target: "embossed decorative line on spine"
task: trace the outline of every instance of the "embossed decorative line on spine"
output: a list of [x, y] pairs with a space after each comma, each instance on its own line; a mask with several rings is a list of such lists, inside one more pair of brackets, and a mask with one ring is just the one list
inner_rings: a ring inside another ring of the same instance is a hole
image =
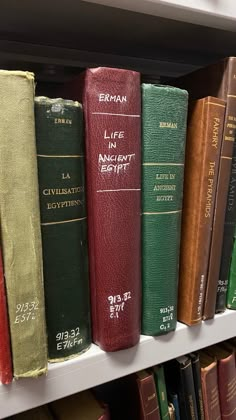
[[45, 155], [37, 154], [37, 157], [53, 158], [84, 158], [84, 155]]
[[76, 221], [81, 221], [86, 219], [88, 217], [84, 217], [82, 218], [73, 219], [67, 220], [54, 222], [42, 223], [40, 224], [43, 226], [50, 225], [61, 224], [66, 223], [70, 223]]
[[141, 214], [144, 215], [153, 215], [157, 214], [155, 215], [164, 214], [170, 214], [179, 213], [183, 211], [181, 210], [177, 210], [175, 211], [158, 212], [145, 212]]
[[232, 157], [225, 156], [221, 156], [222, 159], [225, 159], [232, 160]]
[[156, 408], [146, 414], [147, 416], [157, 411], [158, 409], [159, 411], [159, 407], [156, 407]]
[[124, 114], [116, 113], [100, 112], [92, 112], [93, 115], [106, 115], [117, 116], [121, 116], [135, 118], [140, 118], [140, 115], [138, 114]]
[[236, 95], [230, 94], [228, 94], [227, 97], [229, 97], [236, 98]]
[[107, 189], [105, 190], [97, 190], [97, 192], [113, 192], [128, 191], [141, 191], [141, 189]]
[[204, 106], [205, 105], [212, 104], [217, 106], [225, 108], [225, 105], [224, 105], [217, 103], [209, 101], [210, 102], [205, 102]]
[[184, 164], [180, 163], [160, 163], [148, 162], [146, 163], [142, 163], [143, 166], [184, 166]]

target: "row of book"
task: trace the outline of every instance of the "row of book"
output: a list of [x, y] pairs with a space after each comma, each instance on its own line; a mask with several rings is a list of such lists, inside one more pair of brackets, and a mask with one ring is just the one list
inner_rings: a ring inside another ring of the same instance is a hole
[[71, 420], [142, 420], [146, 419], [153, 420], [211, 420], [222, 419], [235, 420], [236, 416], [236, 340], [235, 338], [190, 354], [173, 360], [146, 370], [141, 371], [89, 390], [55, 401], [48, 405], [17, 415], [12, 419], [19, 420], [42, 420], [46, 419]]
[[[28, 72], [0, 70], [1, 113], [0, 130], [0, 218], [3, 261], [0, 277], [0, 328], [3, 345], [0, 349], [0, 368], [2, 383], [10, 382], [12, 377], [12, 354], [14, 377], [19, 378], [39, 375], [47, 371], [47, 361], [57, 362], [73, 357], [87, 350], [92, 340], [106, 351], [114, 351], [137, 345], [141, 333], [149, 335], [160, 335], [176, 329], [176, 319], [190, 326], [214, 316], [218, 282], [227, 283], [233, 243], [236, 218], [236, 201], [234, 195], [234, 159], [233, 155], [236, 124], [235, 108], [236, 86], [236, 58], [229, 58], [175, 82], [182, 88], [145, 83], [140, 85], [140, 73], [128, 70], [107, 68], [87, 69], [84, 73], [59, 88], [55, 100], [44, 96], [34, 98], [34, 75]], [[235, 308], [236, 281], [234, 268], [236, 260], [235, 254], [228, 296], [228, 307]], [[220, 287], [218, 296], [223, 311], [226, 303], [225, 290]], [[201, 99], [194, 100], [193, 86]], [[222, 281], [222, 268], [228, 273]], [[188, 110], [188, 93], [183, 86], [188, 88], [190, 99]]]

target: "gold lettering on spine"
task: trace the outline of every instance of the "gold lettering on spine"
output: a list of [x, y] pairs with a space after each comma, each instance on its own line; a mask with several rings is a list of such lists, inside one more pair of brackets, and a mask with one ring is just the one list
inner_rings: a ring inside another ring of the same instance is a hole
[[83, 205], [83, 202], [80, 200], [73, 200], [69, 201], [57, 202], [51, 203], [47, 203], [47, 210], [62, 208], [67, 207], [72, 207], [76, 206]]
[[[209, 218], [211, 214], [212, 208], [212, 198], [214, 186], [215, 168], [215, 161], [209, 161], [208, 166], [208, 181], [206, 199], [205, 214], [205, 218]], [[219, 140], [219, 135], [220, 119], [216, 117], [215, 117], [213, 121], [213, 131], [212, 135], [211, 142], [212, 147], [216, 149], [218, 148]]]
[[160, 122], [159, 125], [160, 128], [166, 128], [177, 129], [178, 126], [176, 122]]

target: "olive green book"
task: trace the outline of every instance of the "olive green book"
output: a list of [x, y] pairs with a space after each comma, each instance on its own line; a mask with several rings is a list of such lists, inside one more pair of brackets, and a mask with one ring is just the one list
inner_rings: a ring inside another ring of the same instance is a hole
[[34, 75], [28, 72], [16, 71], [8, 71], [0, 70], [0, 90], [1, 94], [0, 107], [0, 138], [0, 219], [6, 289], [8, 306], [14, 375], [16, 378], [23, 377], [35, 377], [47, 371], [47, 351], [45, 325], [45, 314], [43, 280], [42, 253], [40, 225], [39, 200], [35, 135], [34, 108]]
[[179, 252], [182, 206], [185, 151], [188, 93], [184, 90], [168, 86], [148, 84], [142, 84], [142, 333], [149, 335], [160, 335], [176, 329], [177, 307], [177, 290], [179, 271]]
[[44, 97], [36, 97], [35, 102], [36, 136], [37, 148], [40, 199], [44, 270], [46, 315], [49, 361], [59, 361], [74, 357], [88, 349], [91, 343], [88, 262], [87, 241], [87, 223], [85, 197], [83, 120], [82, 106], [78, 102], [59, 98], [51, 99]]

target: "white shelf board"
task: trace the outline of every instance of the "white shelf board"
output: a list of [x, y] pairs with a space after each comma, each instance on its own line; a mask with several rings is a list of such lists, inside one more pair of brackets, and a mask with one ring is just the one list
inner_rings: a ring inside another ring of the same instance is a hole
[[62, 363], [50, 364], [47, 376], [40, 377], [36, 379], [21, 379], [6, 386], [0, 385], [0, 419], [75, 393], [129, 374], [137, 371], [174, 358], [227, 339], [236, 336], [236, 311], [227, 310], [224, 314], [216, 315], [214, 320], [205, 321], [200, 325], [189, 327], [179, 323], [176, 331], [160, 337], [141, 336], [140, 343], [135, 347], [125, 350], [113, 353], [106, 353], [94, 345], [85, 353], [77, 358]]
[[233, 31], [236, 31], [236, 0], [82, 0], [84, 1], [118, 8], [172, 19], [195, 24]]

